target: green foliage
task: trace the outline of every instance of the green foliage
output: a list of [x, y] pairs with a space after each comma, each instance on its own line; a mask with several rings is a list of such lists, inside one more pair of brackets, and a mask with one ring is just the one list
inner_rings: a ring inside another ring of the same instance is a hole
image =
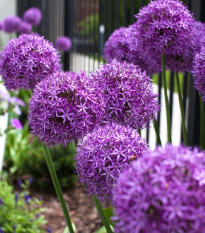
[[[22, 130], [18, 130], [14, 129], [9, 131], [7, 134], [6, 146], [5, 155], [5, 169], [12, 178], [14, 180], [22, 177], [27, 177], [32, 176], [34, 180], [34, 186], [37, 188], [41, 188], [50, 191], [51, 187], [53, 191], [52, 183], [44, 156], [42, 145], [37, 137], [34, 137], [30, 132], [26, 125]], [[75, 153], [75, 145], [72, 143], [65, 148], [59, 147], [54, 147], [52, 155], [57, 174], [62, 187], [66, 187], [70, 186], [74, 184], [76, 180], [76, 174], [74, 174], [74, 166], [73, 157]]]
[[16, 233], [39, 233], [43, 232], [42, 225], [46, 223], [43, 215], [38, 215], [44, 210], [40, 207], [42, 202], [36, 198], [29, 199], [28, 203], [25, 202], [25, 195], [29, 195], [27, 188], [23, 189], [22, 191], [18, 193], [18, 200], [17, 197], [15, 202], [15, 198], [17, 194], [13, 192], [13, 187], [8, 184], [4, 179], [0, 183], [0, 199], [2, 200], [3, 204], [0, 205], [0, 226], [2, 230], [6, 233], [14, 233], [14, 228], [16, 225]]
[[87, 16], [85, 19], [78, 23], [78, 28], [80, 32], [80, 36], [84, 36], [89, 37], [91, 42], [97, 42], [98, 40], [98, 32], [99, 20], [99, 16], [98, 14], [94, 14], [94, 15]]

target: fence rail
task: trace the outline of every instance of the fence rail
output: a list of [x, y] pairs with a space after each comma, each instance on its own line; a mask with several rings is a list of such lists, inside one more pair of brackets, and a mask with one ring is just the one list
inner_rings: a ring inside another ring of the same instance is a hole
[[[90, 71], [96, 69], [103, 60], [103, 49], [104, 43], [112, 32], [117, 28], [123, 26], [127, 26], [135, 21], [134, 15], [138, 12], [140, 8], [149, 2], [148, 0], [63, 0], [17, 0], [18, 15], [21, 16], [26, 9], [32, 6], [39, 7], [43, 12], [44, 17], [41, 24], [37, 27], [37, 31], [51, 41], [54, 42], [57, 37], [64, 34], [70, 37], [73, 43], [72, 50], [68, 53], [64, 53], [64, 69], [77, 71], [82, 70]], [[190, 146], [199, 145], [200, 125], [199, 96], [193, 85], [193, 78], [186, 73], [183, 77], [183, 104], [185, 109], [186, 121], [188, 132], [188, 140]], [[176, 95], [174, 89], [175, 83], [173, 73], [170, 73], [169, 84], [169, 92], [170, 108], [172, 123], [172, 131], [173, 135], [179, 135], [179, 140], [183, 140], [180, 136], [181, 128], [180, 120], [178, 117], [179, 113], [177, 109]], [[199, 0], [188, 0], [184, 1], [193, 13], [195, 18], [205, 22], [205, 1]], [[157, 88], [159, 95], [159, 101], [163, 106], [162, 99], [162, 78], [160, 73], [157, 77]], [[143, 132], [144, 135], [150, 143], [156, 140], [151, 128]], [[166, 129], [163, 125], [164, 118], [162, 110], [158, 122], [162, 135]]]

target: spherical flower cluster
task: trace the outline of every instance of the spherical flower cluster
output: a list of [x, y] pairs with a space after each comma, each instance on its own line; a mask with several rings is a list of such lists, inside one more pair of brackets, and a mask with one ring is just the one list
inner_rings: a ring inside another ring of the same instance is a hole
[[196, 21], [194, 26], [193, 35], [193, 44], [195, 48], [194, 50], [196, 54], [200, 52], [200, 48], [201, 49], [203, 45], [204, 47], [205, 31], [205, 23], [199, 22], [201, 21]]
[[58, 71], [61, 67], [60, 62], [60, 57], [58, 52], [49, 41], [46, 40], [42, 37], [36, 34], [21, 34], [18, 38], [12, 39], [4, 48], [3, 52], [1, 53], [0, 66], [0, 73], [7, 89], [16, 89], [20, 88], [25, 89], [33, 89], [38, 82], [54, 72]]
[[69, 51], [71, 49], [72, 43], [70, 39], [71, 38], [69, 38], [65, 36], [62, 36], [58, 37], [55, 44], [57, 49], [64, 51]]
[[4, 24], [4, 31], [8, 33], [17, 32], [19, 28], [20, 22], [21, 24], [21, 18], [17, 16], [11, 16], [6, 18], [5, 17]]
[[32, 25], [26, 22], [22, 21], [19, 26], [18, 31], [20, 33], [31, 33], [32, 29]]
[[156, 119], [159, 108], [158, 101], [158, 94], [153, 93], [151, 81], [149, 76], [147, 76], [145, 72], [141, 72], [141, 69], [132, 64], [125, 62], [121, 63], [114, 60], [109, 64], [105, 64], [93, 74], [94, 77], [98, 82], [104, 95], [106, 106], [107, 121], [119, 123], [125, 125], [138, 129], [147, 126], [152, 119]]
[[133, 162], [129, 169], [120, 175], [113, 193], [113, 202], [117, 216], [115, 220], [119, 221], [116, 225], [115, 232], [126, 233], [151, 233], [149, 232], [160, 233], [165, 232], [174, 233], [178, 232], [183, 233], [200, 233], [205, 232], [205, 172], [204, 168], [205, 164], [205, 151], [200, 153], [197, 149], [191, 150], [182, 146], [178, 147], [168, 145], [164, 148], [159, 147], [154, 151], [148, 153], [138, 160]]
[[130, 51], [129, 46], [130, 36], [129, 28], [122, 27], [120, 28], [115, 30], [108, 39], [105, 44], [104, 51], [104, 57], [109, 63], [114, 59], [115, 59], [121, 62], [129, 60], [128, 59], [128, 55]]
[[128, 28], [122, 27], [114, 31], [108, 39], [106, 43], [105, 42], [104, 53], [104, 57], [109, 63], [114, 59], [115, 59], [120, 62], [126, 61], [129, 63], [133, 63], [134, 65], [138, 65], [142, 70], [147, 72], [148, 73], [154, 73], [158, 72], [157, 68], [157, 64], [153, 64], [153, 61], [149, 61], [149, 56], [145, 59], [143, 58], [137, 42], [136, 30], [134, 25], [130, 25]]
[[24, 12], [23, 16], [23, 20], [26, 22], [35, 26], [39, 25], [40, 22], [42, 18], [42, 14], [41, 10], [35, 7], [32, 7], [30, 8], [26, 11]]
[[150, 57], [151, 58], [161, 66], [161, 56], [163, 53], [166, 57], [166, 64], [168, 68], [174, 71], [189, 71], [192, 66], [193, 58], [192, 31], [193, 30], [195, 21], [192, 15], [187, 8], [181, 1], [175, 0], [155, 0], [157, 1], [152, 1], [146, 7], [142, 8], [136, 17], [137, 19], [136, 25], [135, 23], [139, 47], [141, 48], [141, 52], [145, 58]]
[[84, 73], [79, 73], [69, 72], [65, 73], [61, 72], [56, 72], [36, 85], [30, 103], [29, 120], [29, 124], [32, 130], [33, 134], [39, 136], [42, 141], [49, 145], [61, 144], [65, 145], [73, 140], [77, 140], [91, 131], [99, 124], [100, 124], [104, 116], [104, 102], [102, 97], [97, 88], [94, 88], [94, 82], [91, 82], [87, 75]]
[[[202, 100], [205, 101], [205, 47], [202, 47], [200, 53], [199, 53], [195, 56], [193, 69], [192, 72], [195, 80], [194, 83], [196, 88], [200, 93], [202, 97]], [[205, 41], [204, 42], [205, 44]]]
[[75, 158], [75, 165], [79, 178], [82, 183], [85, 183], [90, 194], [94, 194], [102, 201], [106, 201], [112, 199], [112, 190], [117, 178], [122, 170], [128, 168], [131, 160], [136, 159], [141, 156], [149, 150], [145, 141], [145, 140], [140, 137], [136, 130], [131, 128], [119, 125], [114, 124], [110, 125], [105, 125], [95, 129], [92, 133], [87, 134], [87, 135], [83, 140], [78, 143], [77, 150], [77, 154]]

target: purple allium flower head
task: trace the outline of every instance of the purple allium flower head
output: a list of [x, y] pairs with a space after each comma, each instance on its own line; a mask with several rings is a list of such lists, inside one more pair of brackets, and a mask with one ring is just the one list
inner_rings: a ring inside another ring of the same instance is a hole
[[4, 233], [4, 231], [1, 227], [0, 229], [0, 233]]
[[86, 184], [89, 193], [95, 195], [102, 201], [110, 200], [112, 197], [112, 189], [115, 182], [119, 175], [122, 170], [128, 168], [131, 160], [136, 159], [141, 156], [148, 151], [148, 147], [144, 139], [141, 138], [136, 130], [125, 126], [118, 125], [113, 123], [112, 125], [107, 124], [103, 126], [96, 128], [93, 132], [86, 135], [83, 140], [78, 143], [77, 150], [77, 154], [75, 158], [75, 165], [79, 178], [81, 182]]
[[[202, 97], [202, 100], [205, 101], [205, 48], [204, 45], [201, 49], [200, 53], [199, 53], [195, 56], [193, 69], [192, 72], [195, 80], [194, 83], [196, 88], [200, 93]], [[204, 42], [205, 44], [205, 39]]]
[[42, 18], [42, 14], [41, 10], [35, 7], [32, 7], [30, 8], [26, 11], [24, 12], [23, 16], [23, 20], [26, 22], [35, 26], [39, 25], [40, 22]]
[[193, 32], [194, 35], [193, 38], [194, 41], [193, 41], [195, 48], [196, 54], [200, 52], [201, 47], [204, 46], [205, 32], [205, 23], [198, 21], [196, 21], [195, 24]]
[[63, 144], [65, 145], [73, 140], [77, 140], [91, 131], [99, 124], [100, 124], [105, 114], [104, 109], [105, 106], [103, 97], [95, 86], [93, 81], [83, 72], [79, 73], [71, 72], [57, 72], [38, 84], [34, 90], [34, 92], [30, 102], [29, 123], [34, 135], [40, 136], [41, 140], [49, 145], [59, 144]]
[[23, 127], [21, 123], [18, 119], [13, 118], [13, 119], [10, 120], [10, 122], [11, 126], [12, 126], [17, 129], [22, 129]]
[[3, 22], [0, 21], [0, 31], [3, 30], [4, 26]]
[[19, 26], [21, 22], [22, 21], [20, 17], [16, 16], [12, 16], [5, 18], [4, 22], [4, 26], [3, 27], [4, 31], [8, 33], [17, 32], [19, 28]]
[[51, 43], [40, 36], [36, 34], [21, 34], [18, 38], [12, 39], [4, 48], [3, 52], [1, 53], [0, 66], [0, 72], [4, 81], [5, 86], [9, 89], [16, 89], [20, 88], [25, 89], [33, 89], [37, 83], [51, 74], [61, 69], [59, 52], [55, 49]]
[[134, 65], [126, 62], [121, 63], [114, 60], [109, 64], [105, 64], [93, 74], [94, 77], [98, 82], [104, 95], [106, 106], [107, 121], [114, 121], [135, 128], [142, 128], [148, 125], [151, 119], [156, 119], [159, 108], [157, 96], [159, 95], [153, 93], [152, 87], [151, 80], [149, 76], [147, 76], [145, 72], [141, 72], [141, 69]]
[[197, 149], [192, 150], [182, 146], [176, 147], [168, 145], [164, 148], [158, 147], [155, 151], [149, 152], [141, 158], [133, 162], [128, 170], [122, 173], [116, 183], [116, 186], [113, 192], [113, 202], [117, 216], [115, 219], [119, 221], [116, 225], [115, 233], [149, 233], [151, 232], [160, 233], [165, 232], [174, 233], [178, 232], [183, 233], [188, 233], [205, 232], [205, 172], [204, 168], [205, 164], [205, 151], [201, 152]]
[[192, 15], [185, 5], [181, 1], [175, 0], [159, 0], [155, 1], [152, 1], [146, 6], [142, 8], [136, 16], [137, 20], [135, 24], [139, 47], [141, 48], [141, 52], [144, 57], [150, 57], [156, 63], [161, 67], [161, 54], [164, 54], [166, 57], [166, 64], [169, 69], [176, 71], [190, 71], [193, 61], [193, 53], [194, 51], [192, 41], [192, 30], [193, 30], [195, 21]]
[[58, 37], [55, 43], [57, 49], [64, 51], [69, 51], [71, 49], [72, 43], [70, 39], [71, 38], [69, 38], [65, 36], [62, 36]]
[[32, 29], [32, 25], [26, 22], [22, 21], [19, 26], [18, 31], [20, 33], [31, 33]]
[[105, 42], [104, 53], [104, 57], [109, 63], [114, 59], [115, 59], [120, 62], [127, 61], [128, 63], [132, 63], [139, 66], [143, 71], [147, 71], [149, 73], [155, 73], [159, 71], [155, 69], [158, 67], [152, 63], [154, 62], [149, 62], [149, 58], [143, 59], [141, 55], [141, 51], [139, 49], [137, 41], [135, 26], [131, 25], [128, 28], [122, 27], [114, 31], [108, 39], [106, 43]]

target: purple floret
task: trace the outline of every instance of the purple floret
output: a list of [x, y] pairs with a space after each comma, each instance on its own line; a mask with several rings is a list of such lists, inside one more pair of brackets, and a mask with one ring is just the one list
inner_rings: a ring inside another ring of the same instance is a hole
[[19, 26], [21, 22], [21, 18], [17, 16], [9, 16], [11, 17], [7, 17], [4, 21], [4, 25], [3, 27], [4, 31], [8, 33], [17, 32], [19, 28]]
[[58, 37], [55, 43], [57, 49], [64, 51], [69, 51], [71, 49], [72, 43], [70, 39], [71, 38], [69, 38], [65, 36], [62, 36]]
[[104, 51], [104, 57], [107, 61], [109, 63], [114, 59], [115, 59], [120, 62], [128, 61], [126, 62], [131, 63], [132, 63], [139, 66], [142, 70], [147, 72], [148, 73], [154, 73], [158, 72], [157, 68], [157, 64], [153, 64], [153, 62], [149, 61], [149, 56], [145, 59], [143, 58], [142, 54], [138, 45], [135, 27], [134, 25], [130, 25], [128, 28], [122, 27], [114, 31], [108, 39], [105, 44]]
[[[195, 81], [194, 82], [196, 88], [200, 93], [203, 101], [205, 101], [205, 48], [204, 45], [201, 49], [200, 53], [199, 53], [195, 56], [193, 69], [192, 71], [194, 78]], [[203, 42], [205, 45], [205, 40]]]
[[23, 16], [23, 20], [26, 22], [35, 26], [39, 25], [40, 22], [42, 18], [42, 14], [41, 10], [35, 7], [32, 7], [30, 8], [26, 11], [24, 12]]
[[20, 89], [18, 88], [27, 89], [33, 89], [37, 83], [51, 74], [55, 72], [60, 70], [61, 66], [60, 61], [60, 57], [59, 53], [53, 46], [49, 41], [45, 40], [44, 37], [40, 36], [36, 34], [22, 34], [17, 38], [13, 39], [5, 46], [3, 51], [0, 56], [0, 73], [7, 89]]
[[104, 101], [101, 94], [94, 86], [94, 82], [83, 72], [79, 73], [69, 72], [65, 73], [61, 72], [57, 72], [41, 82], [37, 84], [30, 102], [29, 120], [29, 124], [32, 130], [33, 134], [40, 137], [42, 141], [49, 145], [61, 144], [65, 145], [73, 140], [77, 140], [84, 136], [89, 132], [93, 130], [96, 126], [100, 124], [104, 116]]
[[147, 6], [143, 7], [137, 15], [136, 14], [137, 21], [135, 24], [136, 31], [138, 40], [138, 44], [141, 49], [141, 52], [145, 59], [148, 57], [150, 58], [161, 67], [161, 56], [163, 53], [166, 57], [166, 64], [168, 68], [174, 71], [190, 71], [193, 64], [193, 55], [194, 51], [193, 44], [192, 32], [194, 28], [195, 21], [192, 15], [185, 5], [181, 1], [175, 0], [158, 0], [156, 1], [151, 1]]
[[120, 124], [127, 125], [134, 128], [140, 129], [147, 126], [151, 120], [156, 119], [159, 111], [158, 98], [157, 100], [158, 94], [153, 93], [151, 80], [149, 76], [147, 76], [145, 72], [141, 72], [141, 69], [134, 65], [126, 62], [121, 63], [114, 60], [109, 64], [105, 64], [93, 74], [94, 78], [98, 81], [100, 87], [104, 95], [106, 107], [107, 120], [111, 122], [113, 121]]
[[104, 201], [111, 200], [112, 196], [112, 192], [113, 186], [122, 170], [128, 168], [131, 160], [136, 159], [141, 156], [148, 151], [148, 147], [144, 139], [140, 137], [137, 131], [131, 128], [119, 125], [114, 124], [110, 125], [108, 124], [95, 129], [93, 132], [86, 135], [83, 140], [78, 143], [77, 150], [77, 154], [75, 158], [75, 165], [79, 178], [82, 183], [85, 183], [87, 188], [90, 195], [93, 194], [97, 196], [99, 200]]
[[165, 232], [174, 233], [205, 233], [205, 151], [201, 152], [197, 149], [192, 150], [182, 146], [176, 147], [168, 145], [164, 148], [158, 147], [155, 151], [149, 152], [141, 158], [133, 162], [129, 169], [120, 175], [113, 193], [113, 203], [117, 217], [113, 218], [117, 221], [115, 233], [161, 233]]
[[32, 25], [26, 22], [22, 21], [19, 26], [18, 31], [20, 33], [31, 33], [32, 29]]

